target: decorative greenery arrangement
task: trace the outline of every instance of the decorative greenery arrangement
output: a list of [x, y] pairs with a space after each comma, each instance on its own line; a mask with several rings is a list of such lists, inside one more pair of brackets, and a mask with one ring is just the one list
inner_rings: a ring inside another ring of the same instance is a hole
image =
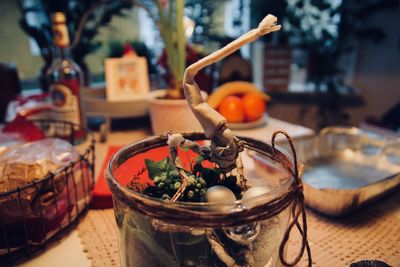
[[303, 0], [288, 0], [286, 10], [287, 15], [283, 22], [283, 27], [284, 31], [290, 32], [291, 43], [295, 45], [306, 45], [304, 44], [319, 46], [331, 46], [336, 38], [338, 38], [338, 28], [340, 21], [340, 12], [341, 0], [335, 1], [321, 0], [317, 1]]
[[[183, 193], [178, 201], [193, 202], [206, 202], [206, 193], [208, 188], [218, 185], [228, 188], [235, 194], [237, 198], [241, 198], [242, 189], [236, 184], [236, 176], [232, 175], [226, 176], [222, 170], [218, 168], [210, 168], [203, 166], [203, 159], [200, 155], [194, 164], [192, 162], [189, 170], [185, 171], [188, 178], [188, 184], [184, 194]], [[181, 178], [175, 165], [172, 164], [169, 157], [157, 162], [155, 162], [149, 159], [145, 160], [146, 168], [153, 183], [145, 185], [136, 182], [139, 176], [140, 175], [135, 175], [127, 187], [134, 191], [142, 193], [149, 196], [166, 200], [171, 200], [181, 186]]]
[[[18, 0], [19, 8], [21, 12], [20, 24], [22, 28], [29, 36], [35, 40], [40, 49], [41, 55], [45, 64], [41, 70], [40, 80], [43, 89], [47, 90], [47, 84], [45, 78], [45, 72], [52, 62], [54, 55], [54, 47], [51, 29], [51, 14], [58, 11], [65, 13], [67, 18], [67, 24], [72, 42], [71, 45], [71, 55], [76, 63], [81, 67], [85, 75], [85, 83], [88, 84], [90, 80], [88, 67], [85, 62], [85, 57], [89, 54], [94, 52], [102, 45], [101, 42], [95, 39], [101, 27], [107, 26], [110, 22], [113, 16], [123, 16], [123, 10], [132, 7], [131, 3], [115, 0], [63, 0], [59, 1], [47, 0], [42, 0], [26, 1]], [[30, 17], [37, 17], [37, 20], [27, 19]]]
[[[150, 159], [145, 159], [146, 168], [142, 169], [135, 175], [127, 186], [131, 190], [149, 196], [161, 199], [169, 203], [176, 201], [191, 202], [211, 202], [216, 201], [222, 204], [228, 204], [242, 198], [242, 194], [248, 189], [242, 172], [238, 170], [237, 175], [228, 174], [223, 170], [212, 164], [213, 167], [205, 167], [206, 163], [212, 163], [205, 159], [203, 152], [206, 147], [200, 147], [197, 143], [184, 138], [179, 134], [171, 134], [168, 139], [170, 156], [157, 162]], [[192, 262], [193, 266], [232, 266], [231, 262], [237, 262], [241, 266], [252, 266], [255, 261], [248, 244], [259, 236], [265, 236], [268, 228], [268, 235], [276, 234], [276, 225], [271, 224], [270, 228], [264, 227], [262, 231], [259, 221], [247, 225], [223, 230], [222, 228], [205, 230], [200, 227], [187, 231], [178, 225], [179, 229], [174, 229], [173, 225], [164, 225], [162, 221], [153, 230], [154, 224], [149, 220], [133, 214], [128, 218], [137, 237], [145, 242], [134, 242], [135, 249], [151, 250], [151, 258], [155, 257], [158, 262], [168, 262], [169, 266], [191, 266], [188, 262]], [[192, 157], [187, 153], [190, 170], [184, 169], [182, 162], [178, 155], [178, 150], [189, 151], [198, 153], [196, 160], [191, 162]], [[147, 170], [151, 182], [144, 184], [140, 176]], [[212, 189], [219, 191], [218, 197], [209, 197]]]
[[364, 20], [381, 11], [399, 5], [397, 0], [381, 0], [350, 1], [338, 0], [333, 1], [325, 0], [314, 1], [308, 0], [287, 0], [287, 9], [283, 29], [287, 31], [291, 43], [296, 46], [304, 48], [309, 52], [308, 60], [307, 79], [316, 85], [316, 90], [319, 94], [319, 127], [323, 128], [330, 125], [349, 125], [349, 115], [345, 113], [340, 105], [340, 93], [348, 90], [344, 84], [343, 77], [346, 71], [340, 64], [343, 56], [353, 51], [361, 41], [370, 41], [379, 42], [385, 37], [380, 25], [369, 26]]
[[[267, 194], [271, 189], [267, 182], [261, 186], [259, 178], [256, 186], [252, 177], [247, 181], [244, 177], [240, 153], [238, 157], [235, 169], [228, 171], [213, 165], [208, 157], [210, 146], [200, 146], [197, 142], [189, 140], [178, 134], [168, 135], [169, 156], [157, 162], [145, 158], [145, 166], [134, 175], [127, 187], [138, 195], [144, 195], [160, 199], [160, 202], [141, 197], [131, 203], [132, 207], [127, 209], [125, 205], [114, 205], [119, 227], [125, 238], [122, 238], [123, 256], [127, 265], [157, 266], [161, 263], [170, 266], [264, 266], [264, 265], [277, 266], [282, 262], [284, 266], [295, 266], [298, 261], [306, 250], [311, 264], [311, 254], [305, 237], [298, 255], [293, 262], [286, 261], [282, 248], [286, 242], [282, 231], [286, 231], [286, 237], [296, 223], [294, 220], [286, 229], [290, 213], [296, 221], [300, 217], [305, 208], [296, 208], [298, 204], [303, 205], [300, 199], [291, 206], [290, 202], [298, 195], [303, 197], [301, 192], [278, 194], [272, 198]], [[271, 153], [295, 178], [299, 183], [297, 164], [293, 173], [289, 163], [275, 151]], [[246, 139], [246, 148], [264, 151], [266, 145]], [[161, 138], [154, 138], [146, 143], [156, 148]], [[218, 205], [191, 205], [190, 202], [212, 202]], [[297, 224], [302, 235], [305, 230], [302, 226], [306, 227], [305, 214], [301, 225]], [[187, 155], [189, 164], [184, 168], [181, 159], [185, 159]], [[174, 208], [174, 201], [186, 202], [184, 206], [179, 205]], [[150, 180], [143, 179], [147, 169]], [[280, 213], [286, 207], [291, 207], [291, 211]], [[288, 191], [301, 187], [293, 184]], [[178, 158], [178, 151], [187, 152], [195, 153], [181, 154]], [[143, 144], [138, 144], [138, 148], [143, 149]], [[241, 199], [241, 204], [236, 203], [236, 199]], [[273, 145], [278, 131], [272, 139]], [[266, 152], [258, 152], [264, 156]], [[120, 203], [117, 196], [116, 203]], [[145, 217], [141, 211], [145, 211]]]

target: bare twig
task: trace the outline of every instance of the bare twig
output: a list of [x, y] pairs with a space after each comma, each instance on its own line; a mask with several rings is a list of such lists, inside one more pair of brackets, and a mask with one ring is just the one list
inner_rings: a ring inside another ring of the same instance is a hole
[[171, 200], [171, 202], [174, 202], [179, 199], [186, 189], [186, 188], [188, 185], [188, 178], [184, 170], [180, 169], [179, 168], [179, 172], [181, 179], [181, 185], [177, 191], [174, 195]]
[[178, 170], [181, 180], [181, 184], [180, 186], [174, 195], [171, 200], [171, 202], [175, 202], [184, 192], [186, 188], [188, 185], [188, 178], [186, 174], [185, 170], [182, 165], [181, 161], [178, 156], [177, 147], [170, 146], [169, 149], [171, 161]]
[[236, 161], [237, 168], [237, 172], [236, 181], [238, 187], [241, 188], [242, 192], [246, 191], [248, 189], [247, 182], [247, 181], [244, 175], [244, 169], [241, 155], [239, 154]]

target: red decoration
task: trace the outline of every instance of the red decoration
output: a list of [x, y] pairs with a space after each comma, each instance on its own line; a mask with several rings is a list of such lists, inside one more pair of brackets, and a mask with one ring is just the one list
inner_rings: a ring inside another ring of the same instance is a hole
[[23, 139], [27, 141], [35, 141], [40, 140], [45, 138], [45, 135], [40, 128], [35, 125], [34, 123], [30, 122], [24, 117], [20, 115], [17, 115], [17, 116], [13, 121], [9, 123], [3, 128], [2, 132], [16, 133], [20, 134]]
[[129, 44], [128, 42], [124, 44], [123, 52], [123, 56], [130, 55], [138, 56], [137, 55], [137, 54], [133, 47], [132, 47], [130, 43]]

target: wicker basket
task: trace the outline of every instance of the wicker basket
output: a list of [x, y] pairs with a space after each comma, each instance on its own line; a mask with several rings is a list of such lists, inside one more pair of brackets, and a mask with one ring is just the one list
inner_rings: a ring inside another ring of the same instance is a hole
[[0, 265], [14, 264], [19, 261], [29, 258], [34, 254], [44, 250], [49, 242], [55, 239], [75, 225], [80, 215], [86, 211], [91, 199], [91, 195], [94, 185], [94, 163], [95, 151], [93, 135], [83, 127], [70, 122], [49, 120], [35, 120], [34, 123], [44, 132], [47, 137], [54, 137], [63, 139], [76, 146], [80, 153], [80, 157], [57, 171], [31, 183], [8, 192], [0, 194]]

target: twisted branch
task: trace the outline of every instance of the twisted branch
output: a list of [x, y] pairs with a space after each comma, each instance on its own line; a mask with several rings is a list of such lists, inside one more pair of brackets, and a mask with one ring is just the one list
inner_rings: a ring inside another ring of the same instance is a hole
[[226, 119], [215, 110], [210, 107], [203, 99], [200, 92], [200, 89], [194, 80], [194, 78], [201, 69], [218, 61], [233, 53], [239, 49], [244, 45], [257, 39], [261, 36], [280, 29], [281, 25], [276, 25], [277, 19], [274, 15], [267, 15], [261, 22], [257, 28], [252, 30], [220, 49], [191, 65], [186, 69], [183, 80], [183, 86], [186, 98], [194, 114], [202, 126], [207, 137], [211, 139], [211, 160], [216, 163], [226, 172], [233, 170], [236, 166], [236, 162], [239, 152], [243, 151], [243, 146], [227, 126]]

